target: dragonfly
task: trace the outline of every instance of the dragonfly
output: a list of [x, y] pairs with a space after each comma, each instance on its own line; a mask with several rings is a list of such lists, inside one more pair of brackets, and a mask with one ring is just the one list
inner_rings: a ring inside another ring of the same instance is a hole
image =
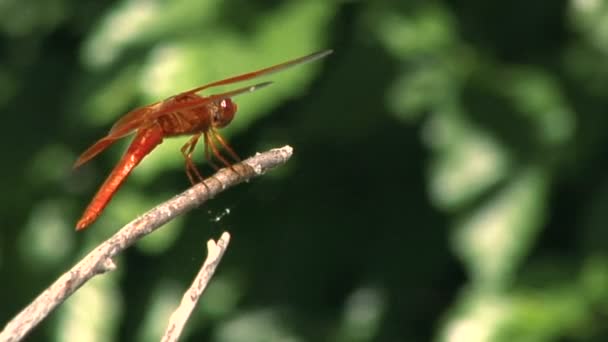
[[[225, 92], [204, 96], [200, 94], [205, 89], [247, 81], [281, 71], [294, 66], [312, 62], [328, 56], [333, 50], [324, 50], [268, 67], [203, 85], [183, 92], [152, 104], [137, 108], [123, 115], [111, 128], [108, 134], [96, 142], [81, 154], [74, 164], [74, 170], [88, 162], [117, 141], [132, 134], [136, 134], [126, 151], [99, 189], [76, 224], [76, 230], [84, 229], [94, 222], [100, 215], [111, 199], [132, 171], [147, 155], [167, 137], [191, 135], [190, 139], [180, 148], [185, 161], [186, 174], [192, 184], [202, 182], [203, 178], [192, 159], [192, 155], [201, 137], [204, 143], [204, 155], [210, 165], [217, 169], [217, 164], [213, 162], [214, 157], [225, 166], [231, 167], [233, 162], [239, 162], [240, 158], [218, 131], [232, 122], [238, 107], [232, 98], [240, 94], [250, 93], [268, 86], [273, 82], [267, 81]], [[229, 155], [222, 155], [222, 149]]]

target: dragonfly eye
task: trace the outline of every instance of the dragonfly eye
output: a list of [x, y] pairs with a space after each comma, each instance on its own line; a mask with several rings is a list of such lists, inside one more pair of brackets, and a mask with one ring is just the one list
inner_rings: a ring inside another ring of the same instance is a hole
[[213, 118], [213, 122], [215, 127], [223, 127], [230, 123], [232, 120], [236, 111], [236, 104], [230, 99], [224, 99], [219, 102], [219, 106], [218, 110], [214, 113]]
[[225, 113], [227, 111], [232, 112], [236, 112], [236, 104], [230, 99], [225, 99], [220, 102], [220, 106]]

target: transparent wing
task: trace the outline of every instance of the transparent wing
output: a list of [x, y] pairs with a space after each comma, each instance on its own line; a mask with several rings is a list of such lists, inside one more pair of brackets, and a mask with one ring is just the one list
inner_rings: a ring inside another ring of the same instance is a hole
[[230, 84], [253, 79], [259, 77], [282, 71], [291, 67], [315, 61], [333, 53], [333, 50], [326, 50], [314, 53], [266, 68], [232, 77], [211, 83], [186, 91], [182, 94], [193, 94], [212, 87]]

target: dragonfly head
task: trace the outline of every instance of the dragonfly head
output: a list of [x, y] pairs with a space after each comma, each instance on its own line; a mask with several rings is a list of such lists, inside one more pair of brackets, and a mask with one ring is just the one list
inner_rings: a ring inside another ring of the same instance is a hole
[[212, 117], [212, 126], [216, 128], [220, 128], [224, 127], [230, 123], [233, 119], [236, 111], [237, 111], [237, 106], [230, 98], [226, 98], [219, 101], [217, 109], [214, 113]]

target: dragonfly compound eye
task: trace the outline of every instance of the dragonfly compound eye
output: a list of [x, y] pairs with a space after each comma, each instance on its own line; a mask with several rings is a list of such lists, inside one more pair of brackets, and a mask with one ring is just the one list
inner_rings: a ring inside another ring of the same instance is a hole
[[213, 118], [214, 126], [219, 127], [223, 127], [230, 123], [234, 117], [237, 108], [235, 103], [230, 99], [225, 99], [220, 101], [219, 105], [219, 109], [214, 113]]

